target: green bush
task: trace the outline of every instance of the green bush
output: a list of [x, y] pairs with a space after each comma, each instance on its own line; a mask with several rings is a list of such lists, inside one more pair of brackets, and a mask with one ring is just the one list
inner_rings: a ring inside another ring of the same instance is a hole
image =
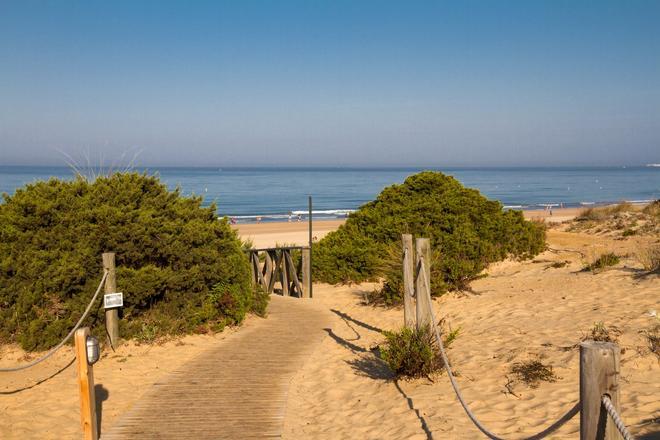
[[520, 211], [504, 211], [500, 202], [487, 199], [476, 190], [463, 187], [456, 179], [438, 172], [425, 171], [407, 178], [403, 184], [391, 186], [383, 190], [377, 199], [364, 205], [350, 216], [344, 225], [324, 238], [314, 250], [314, 275], [317, 280], [332, 283], [360, 282], [384, 277], [386, 302], [398, 302], [402, 296], [401, 281], [401, 258], [392, 250], [400, 246], [402, 233], [410, 233], [417, 237], [430, 238], [434, 252], [431, 281], [433, 294], [437, 295], [448, 289], [463, 289], [490, 263], [507, 257], [528, 258], [541, 252], [545, 246], [545, 231], [542, 224], [526, 221]]
[[[122, 337], [139, 337], [151, 339], [163, 334], [173, 334], [221, 327], [229, 323], [238, 323], [253, 306], [263, 311], [264, 294], [255, 293], [251, 286], [249, 265], [241, 248], [241, 242], [225, 220], [217, 221], [214, 206], [202, 207], [201, 197], [183, 197], [178, 190], [171, 192], [155, 177], [133, 173], [120, 173], [90, 181], [80, 177], [71, 181], [51, 180], [27, 185], [10, 196], [4, 193], [4, 202], [0, 204], [0, 341], [17, 341], [27, 350], [48, 348], [58, 342], [82, 314], [101, 278], [101, 253], [109, 251], [116, 252], [118, 290], [124, 292], [123, 318], [120, 323]], [[99, 335], [103, 333], [103, 309], [94, 307], [89, 321]]]
[[405, 377], [409, 378], [426, 377], [444, 367], [433, 333], [428, 325], [419, 330], [404, 327], [399, 332], [383, 332], [386, 340], [380, 351], [381, 358], [385, 361], [397, 378]]
[[597, 272], [607, 268], [613, 266], [617, 265], [620, 261], [620, 257], [612, 252], [601, 254], [593, 263], [586, 265], [582, 270], [587, 271]]

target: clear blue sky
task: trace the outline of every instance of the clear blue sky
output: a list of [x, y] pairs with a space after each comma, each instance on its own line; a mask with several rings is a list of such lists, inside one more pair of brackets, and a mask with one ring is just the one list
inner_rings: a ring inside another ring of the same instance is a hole
[[103, 153], [105, 161], [140, 150], [139, 165], [370, 165], [461, 166], [516, 165], [612, 165], [660, 162], [660, 1], [462, 1], [458, 2], [366, 1], [258, 1], [212, 2], [120, 1], [42, 2], [0, 1], [0, 164], [64, 164], [63, 151], [80, 161], [86, 152], [95, 160]]

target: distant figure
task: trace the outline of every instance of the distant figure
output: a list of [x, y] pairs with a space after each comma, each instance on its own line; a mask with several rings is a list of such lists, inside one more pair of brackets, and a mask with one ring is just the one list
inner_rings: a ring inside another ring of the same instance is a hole
[[236, 224], [237, 222], [235, 217], [231, 217], [230, 221], [232, 225]]
[[550, 205], [549, 210], [549, 215], [552, 216], [553, 215], [552, 212], [552, 208]]
[[292, 220], [293, 213], [291, 212], [289, 212], [288, 218], [288, 222], [291, 222]]
[[257, 223], [260, 223], [262, 219], [262, 218], [261, 216], [257, 216], [256, 219]]
[[298, 222], [302, 221], [302, 217], [301, 214], [298, 214], [297, 216], [297, 220]]

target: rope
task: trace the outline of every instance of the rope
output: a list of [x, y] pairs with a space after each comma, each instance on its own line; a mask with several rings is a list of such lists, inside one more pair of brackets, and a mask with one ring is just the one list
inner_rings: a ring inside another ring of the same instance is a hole
[[[468, 406], [461, 392], [452, 372], [450, 364], [445, 352], [432, 308], [432, 300], [430, 294], [430, 282], [427, 278], [426, 271], [422, 269], [419, 271], [425, 284], [427, 297], [429, 304], [429, 311], [437, 342], [447, 372], [452, 386], [459, 401], [467, 415], [479, 430], [489, 438], [493, 440], [505, 440], [494, 434], [483, 425], [480, 422]], [[540, 432], [523, 440], [535, 440], [542, 439], [562, 426], [579, 412], [581, 403], [577, 402], [573, 407], [558, 420], [547, 428]], [[419, 257], [423, 260], [423, 255]]]
[[42, 362], [50, 357], [62, 347], [71, 337], [79, 327], [87, 316], [91, 309], [107, 277], [109, 271], [105, 270], [103, 276], [95, 293], [83, 314], [74, 327], [61, 342], [42, 357], [27, 364], [16, 367], [8, 368], [0, 368], [0, 372], [13, 372], [23, 370], [29, 368]]
[[624, 439], [625, 440], [634, 440], [634, 438], [627, 429], [625, 425], [616, 410], [610, 399], [608, 395], [603, 395], [601, 400], [603, 405], [612, 419], [616, 427]]

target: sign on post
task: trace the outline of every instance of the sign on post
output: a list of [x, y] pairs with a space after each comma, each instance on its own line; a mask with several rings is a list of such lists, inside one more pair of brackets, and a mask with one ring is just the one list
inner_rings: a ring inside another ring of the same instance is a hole
[[107, 309], [123, 307], [123, 295], [122, 291], [117, 293], [109, 293], [104, 295], [104, 308]]

